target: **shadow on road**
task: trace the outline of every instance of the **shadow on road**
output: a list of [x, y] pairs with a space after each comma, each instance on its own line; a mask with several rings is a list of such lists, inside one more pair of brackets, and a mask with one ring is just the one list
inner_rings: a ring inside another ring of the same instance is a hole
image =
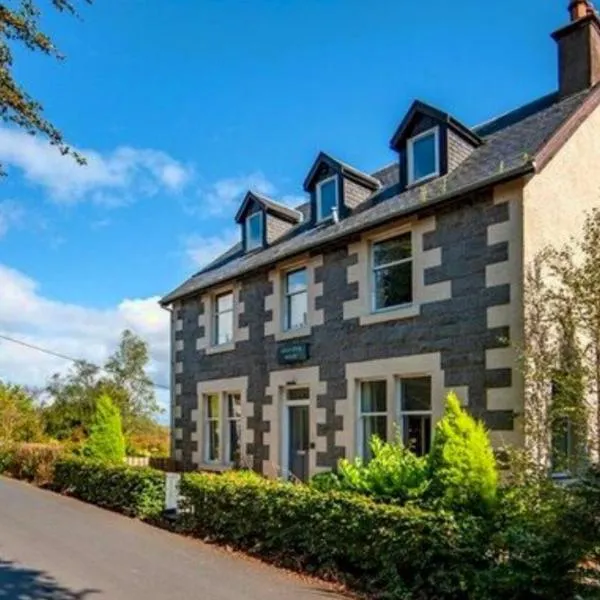
[[0, 600], [83, 600], [94, 594], [100, 593], [100, 590], [92, 589], [86, 589], [79, 591], [71, 590], [61, 586], [58, 582], [46, 573], [21, 566], [11, 562], [0, 560]]

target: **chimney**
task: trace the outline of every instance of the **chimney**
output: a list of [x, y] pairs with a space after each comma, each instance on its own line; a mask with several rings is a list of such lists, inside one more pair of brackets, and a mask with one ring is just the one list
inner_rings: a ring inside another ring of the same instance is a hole
[[592, 87], [600, 81], [600, 19], [590, 0], [571, 0], [569, 7], [571, 22], [566, 26], [553, 33], [552, 36], [558, 45], [559, 65], [559, 93], [562, 98]]

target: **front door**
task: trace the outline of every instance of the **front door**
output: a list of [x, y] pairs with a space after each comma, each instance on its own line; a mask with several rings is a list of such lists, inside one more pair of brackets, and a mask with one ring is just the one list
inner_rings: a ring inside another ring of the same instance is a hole
[[289, 405], [287, 409], [288, 411], [288, 437], [289, 443], [288, 468], [290, 479], [297, 479], [301, 481], [307, 481], [309, 474], [309, 406], [305, 404], [301, 405]]

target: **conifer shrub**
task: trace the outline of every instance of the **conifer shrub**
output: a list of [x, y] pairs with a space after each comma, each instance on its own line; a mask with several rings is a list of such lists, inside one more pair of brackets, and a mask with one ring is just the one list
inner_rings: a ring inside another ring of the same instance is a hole
[[104, 394], [98, 399], [90, 430], [90, 434], [83, 448], [83, 454], [89, 458], [116, 463], [123, 462], [125, 455], [125, 441], [122, 429], [121, 417], [118, 409], [108, 395]]

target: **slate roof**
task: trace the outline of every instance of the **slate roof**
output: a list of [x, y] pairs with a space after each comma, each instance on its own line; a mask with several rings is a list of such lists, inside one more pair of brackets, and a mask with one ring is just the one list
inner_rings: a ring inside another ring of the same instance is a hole
[[[303, 219], [303, 215], [299, 210], [280, 203], [262, 194], [254, 192], [249, 192], [245, 198], [252, 197], [267, 210], [286, 219], [297, 223]], [[241, 213], [244, 207], [242, 206], [237, 214]]]
[[[235, 246], [162, 299], [160, 304], [167, 305], [175, 300], [238, 277], [275, 262], [326, 244], [335, 240], [376, 226], [391, 220], [430, 208], [437, 204], [490, 185], [532, 172], [536, 169], [536, 158], [543, 153], [548, 158], [548, 146], [569, 119], [577, 116], [582, 108], [593, 102], [595, 107], [600, 100], [600, 91], [598, 87], [561, 99], [554, 93], [474, 128], [475, 132], [486, 142], [473, 151], [468, 158], [449, 174], [415, 188], [399, 193], [398, 184], [399, 169], [390, 164], [372, 175], [385, 186], [378, 190], [351, 215], [337, 223], [330, 222], [314, 226], [305, 221], [296, 226], [273, 245], [257, 252], [243, 254], [241, 243]], [[306, 212], [305, 204], [299, 210]]]

